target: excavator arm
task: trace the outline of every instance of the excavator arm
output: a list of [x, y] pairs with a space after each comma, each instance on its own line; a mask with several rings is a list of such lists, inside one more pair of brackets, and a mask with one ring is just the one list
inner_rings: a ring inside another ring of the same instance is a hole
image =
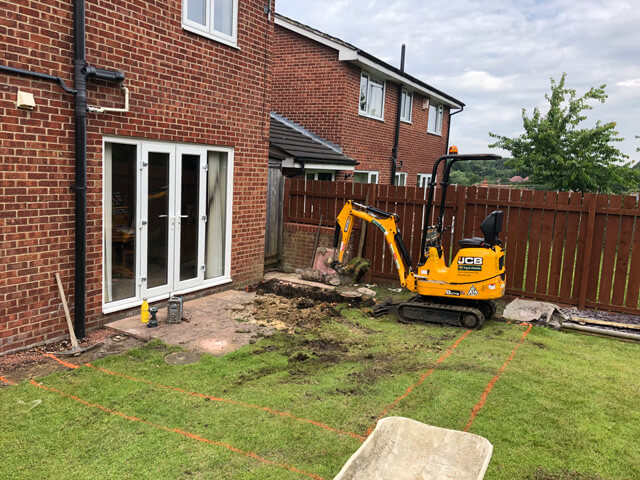
[[341, 264], [352, 233], [355, 217], [372, 224], [382, 232], [392, 254], [398, 273], [401, 285], [411, 290], [415, 289], [415, 278], [411, 270], [411, 260], [404, 244], [397, 223], [400, 219], [395, 213], [385, 212], [374, 207], [362, 205], [349, 200], [345, 204], [337, 217], [334, 238], [334, 248], [338, 250], [337, 263]]

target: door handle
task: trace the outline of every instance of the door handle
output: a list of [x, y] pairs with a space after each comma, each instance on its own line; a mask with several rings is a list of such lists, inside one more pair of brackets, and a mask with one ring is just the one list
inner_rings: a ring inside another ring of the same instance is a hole
[[180, 215], [177, 217], [182, 218], [189, 218], [189, 215]]
[[158, 218], [168, 218], [168, 215], [164, 214], [160, 215], [158, 215]]

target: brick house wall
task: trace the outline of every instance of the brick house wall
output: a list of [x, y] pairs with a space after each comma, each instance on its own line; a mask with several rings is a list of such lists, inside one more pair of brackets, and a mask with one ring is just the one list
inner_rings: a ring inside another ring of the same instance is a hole
[[[234, 147], [234, 189], [232, 211], [231, 276], [236, 287], [261, 279], [263, 268], [269, 133], [270, 45], [273, 34], [273, 21], [268, 22], [263, 1], [245, 0], [238, 2], [238, 49], [183, 30], [181, 23], [181, 0], [159, 2], [144, 0], [93, 0], [87, 3], [87, 63], [102, 68], [123, 70], [131, 95], [131, 112], [124, 114], [88, 114], [87, 155], [87, 329], [95, 328], [106, 321], [102, 313], [103, 239], [102, 141], [104, 136]], [[74, 170], [73, 98], [54, 83], [0, 73], [0, 334], [0, 354], [54, 339], [67, 332], [53, 273], [60, 272], [68, 299], [73, 307], [74, 247]], [[60, 76], [72, 87], [73, 29], [72, 3], [67, 0], [29, 0], [1, 3], [0, 52], [4, 65]], [[122, 106], [122, 94], [113, 86], [91, 81], [87, 100], [90, 105]], [[15, 109], [17, 88], [33, 93], [38, 106], [31, 112]]]
[[[394, 141], [398, 99], [398, 85], [387, 79], [385, 90], [384, 121], [359, 115], [359, 94], [361, 70], [358, 66], [338, 60], [338, 53], [335, 49], [321, 44], [276, 24], [275, 29], [273, 53], [273, 92], [272, 109], [313, 132], [342, 147], [346, 155], [360, 162], [356, 170], [379, 170], [379, 183], [390, 184], [392, 150]], [[428, 109], [422, 109], [425, 97], [414, 92], [411, 123], [401, 122], [399, 139], [398, 172], [407, 172], [407, 186], [416, 186], [417, 173], [430, 173], [435, 160], [447, 152], [446, 137], [449, 121], [449, 110], [445, 107], [441, 136], [427, 133]]]

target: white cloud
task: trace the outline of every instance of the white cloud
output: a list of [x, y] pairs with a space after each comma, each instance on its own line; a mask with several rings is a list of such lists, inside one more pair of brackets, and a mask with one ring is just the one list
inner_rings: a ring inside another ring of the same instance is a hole
[[568, 85], [581, 93], [593, 86], [607, 85], [608, 99], [606, 105], [596, 104], [589, 114], [591, 120], [614, 121], [625, 140], [617, 146], [633, 159], [640, 160], [640, 155], [635, 150], [640, 142], [634, 136], [640, 134], [637, 120], [640, 116], [640, 29], [640, 11], [636, 0], [532, 0], [514, 0], [427, 2], [422, 0], [322, 0], [301, 2], [297, 0], [276, 0], [276, 11], [343, 39], [393, 64], [399, 64], [400, 44], [407, 43], [406, 68], [408, 72], [468, 104], [464, 112], [452, 118], [452, 142], [467, 143], [477, 151], [486, 150], [490, 141], [488, 131], [510, 136], [517, 134], [522, 130], [521, 109], [531, 112], [535, 106], [545, 109], [544, 94], [549, 92], [549, 77], [559, 78], [566, 71]]

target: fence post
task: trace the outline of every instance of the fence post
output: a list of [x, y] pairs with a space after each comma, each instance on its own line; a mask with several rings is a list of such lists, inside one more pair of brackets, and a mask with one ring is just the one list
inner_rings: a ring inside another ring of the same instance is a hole
[[583, 273], [581, 281], [579, 299], [579, 308], [583, 310], [586, 306], [586, 301], [588, 281], [586, 281], [590, 267], [593, 246], [593, 242], [596, 208], [596, 195], [592, 194], [585, 194], [588, 198], [589, 205], [588, 208], [588, 214], [586, 234], [586, 242], [582, 270]]

